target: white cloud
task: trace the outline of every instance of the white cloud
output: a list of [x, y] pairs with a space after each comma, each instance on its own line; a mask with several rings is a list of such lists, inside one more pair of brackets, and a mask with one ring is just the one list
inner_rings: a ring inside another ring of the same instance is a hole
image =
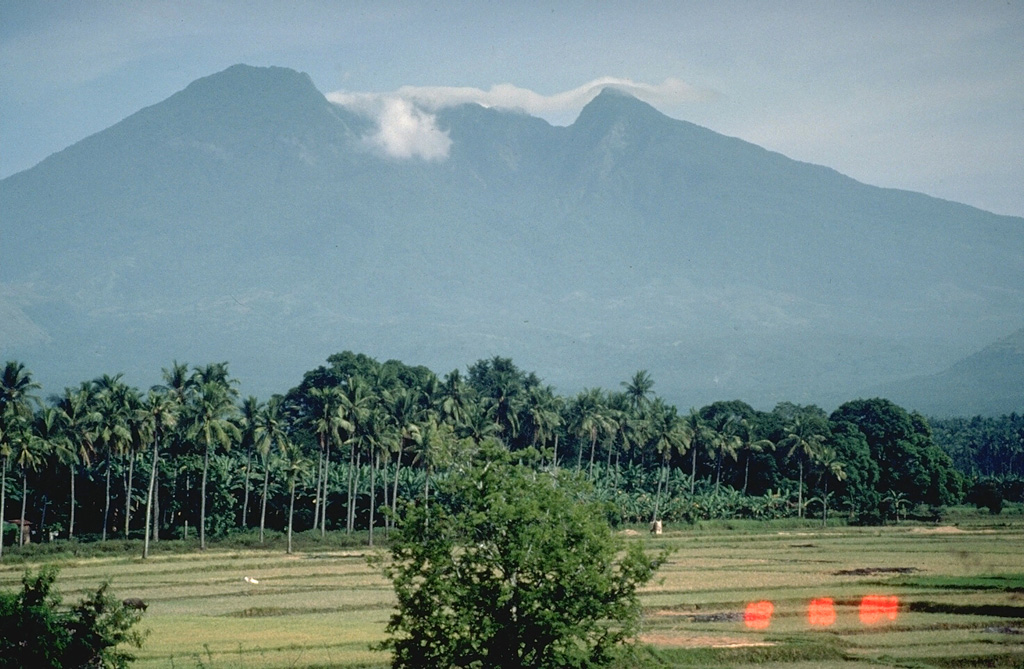
[[710, 93], [691, 86], [677, 79], [669, 78], [657, 85], [635, 82], [631, 80], [604, 76], [573, 89], [551, 95], [544, 95], [510, 84], [493, 85], [489, 90], [467, 87], [422, 87], [406, 86], [399, 89], [396, 94], [429, 109], [433, 110], [464, 103], [476, 103], [486, 107], [516, 109], [542, 117], [578, 112], [605, 88], [616, 88], [656, 106], [703, 100], [712, 97]]
[[677, 79], [670, 78], [657, 85], [640, 83], [625, 79], [605, 77], [594, 80], [574, 89], [551, 95], [545, 95], [509, 84], [494, 85], [488, 90], [470, 87], [425, 87], [405, 86], [392, 93], [358, 93], [338, 91], [327, 94], [328, 100], [373, 119], [377, 125], [377, 132], [366, 138], [367, 142], [394, 158], [419, 158], [434, 160], [446, 158], [451, 144], [447, 133], [439, 129], [432, 113], [444, 108], [469, 103], [490, 107], [519, 110], [537, 116], [550, 118], [576, 114], [605, 88], [616, 88], [656, 106], [672, 106], [686, 102], [704, 100], [712, 96], [709, 92], [697, 89]]
[[427, 160], [439, 160], [448, 157], [451, 140], [446, 132], [438, 128], [435, 116], [416, 106], [412, 101], [396, 95], [382, 95], [358, 93], [335, 92], [327, 96], [329, 100], [373, 119], [377, 125], [377, 132], [363, 139], [392, 158], [421, 158]]

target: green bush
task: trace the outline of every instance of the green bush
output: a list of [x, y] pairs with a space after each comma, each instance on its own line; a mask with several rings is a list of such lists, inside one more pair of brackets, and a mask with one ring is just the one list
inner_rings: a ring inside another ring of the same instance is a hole
[[393, 650], [393, 667], [501, 666], [506, 667], [595, 667], [608, 665], [636, 630], [640, 612], [637, 590], [652, 577], [659, 561], [646, 555], [638, 542], [625, 546], [612, 533], [601, 506], [584, 483], [568, 474], [545, 473], [514, 462], [507, 450], [485, 443], [471, 464], [438, 483], [437, 495], [426, 504], [406, 506], [390, 545], [391, 560], [383, 570], [393, 583], [399, 605], [388, 626], [390, 637], [381, 647]]
[[53, 566], [45, 566], [35, 575], [25, 571], [22, 593], [0, 593], [0, 669], [29, 668], [36, 669], [125, 668], [135, 657], [118, 647], [124, 645], [140, 647], [144, 636], [133, 628], [140, 619], [142, 613], [125, 607], [107, 592], [107, 584], [101, 585], [97, 590], [70, 609], [63, 608], [59, 597], [51, 590], [59, 570]]

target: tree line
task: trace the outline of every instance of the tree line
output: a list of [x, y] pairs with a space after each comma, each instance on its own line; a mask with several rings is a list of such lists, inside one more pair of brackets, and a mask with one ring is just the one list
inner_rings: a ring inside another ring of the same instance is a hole
[[[120, 375], [104, 375], [43, 399], [30, 371], [19, 361], [6, 362], [0, 385], [0, 518], [30, 521], [37, 538], [83, 539], [142, 538], [144, 553], [160, 539], [195, 536], [203, 549], [209, 536], [249, 529], [263, 542], [268, 531], [287, 533], [289, 551], [293, 530], [365, 532], [371, 544], [376, 533], [390, 531], [394, 512], [403, 500], [429, 505], [433, 486], [484, 444], [493, 442], [541, 468], [571, 470], [592, 482], [592, 496], [606, 503], [611, 522], [686, 521], [720, 517], [764, 518], [842, 513], [855, 522], [876, 523], [899, 518], [918, 504], [938, 508], [964, 500], [965, 478], [935, 441], [929, 421], [884, 399], [855, 400], [829, 413], [817, 407], [783, 403], [766, 413], [734, 400], [683, 412], [656, 395], [651, 374], [640, 370], [614, 390], [592, 388], [564, 397], [507, 358], [493, 357], [441, 376], [426, 368], [344, 351], [305, 375], [297, 387], [264, 400], [240, 396], [226, 362], [193, 366], [176, 362], [162, 370], [162, 383], [144, 391], [127, 385]], [[7, 545], [22, 535], [8, 525]]]

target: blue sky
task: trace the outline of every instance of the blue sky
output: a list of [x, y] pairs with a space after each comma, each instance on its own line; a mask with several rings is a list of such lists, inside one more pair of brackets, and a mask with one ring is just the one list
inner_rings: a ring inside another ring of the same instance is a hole
[[477, 2], [243, 2], [208, 0], [201, 2], [0, 0], [0, 177], [7, 176], [178, 91], [192, 81], [238, 63], [285, 66], [308, 73], [320, 90], [340, 101], [384, 96], [427, 107], [468, 99], [496, 105], [517, 105], [556, 124], [569, 124], [601, 81], [616, 80], [665, 113], [760, 145], [800, 160], [826, 165], [870, 184], [914, 190], [1007, 214], [1024, 217], [1024, 0], [950, 2], [513, 2], [504, 4]]

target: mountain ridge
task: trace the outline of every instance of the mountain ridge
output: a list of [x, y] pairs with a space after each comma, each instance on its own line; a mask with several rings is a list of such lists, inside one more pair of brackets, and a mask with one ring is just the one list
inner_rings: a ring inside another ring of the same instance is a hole
[[437, 125], [452, 141], [446, 160], [389, 159], [373, 147], [374, 120], [329, 102], [305, 75], [283, 68], [235, 67], [216, 73], [0, 183], [0, 240], [0, 314], [11, 314], [0, 334], [18, 346], [3, 346], [46, 377], [68, 384], [105, 372], [155, 373], [171, 359], [226, 359], [259, 392], [279, 392], [334, 351], [351, 349], [446, 370], [492, 355], [509, 355], [565, 390], [594, 385], [614, 386], [638, 368], [650, 369], [664, 395], [685, 404], [736, 396], [767, 405], [782, 400], [832, 404], [863, 388], [938, 370], [1020, 325], [1024, 311], [1024, 221], [905, 191], [879, 188], [665, 115], [620, 91], [601, 92], [570, 127], [555, 127], [528, 115], [467, 105], [436, 111]]

